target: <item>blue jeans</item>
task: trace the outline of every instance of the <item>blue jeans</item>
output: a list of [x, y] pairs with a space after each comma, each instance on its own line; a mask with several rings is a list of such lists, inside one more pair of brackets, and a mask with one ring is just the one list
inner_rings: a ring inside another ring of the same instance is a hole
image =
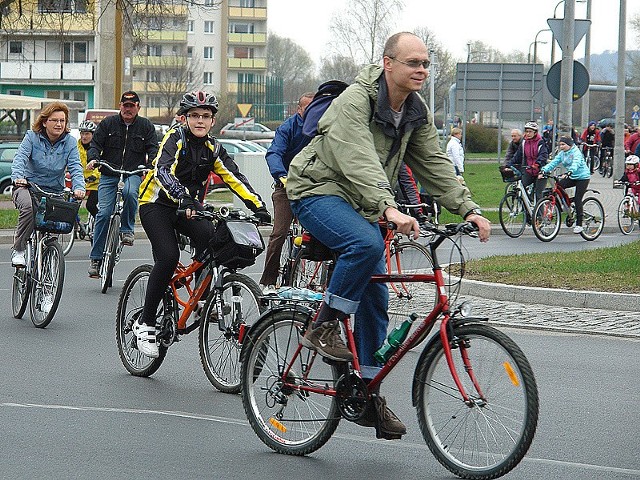
[[374, 274], [386, 272], [384, 257], [384, 241], [377, 223], [370, 223], [360, 215], [342, 198], [335, 196], [315, 196], [291, 202], [292, 210], [306, 229], [321, 242], [339, 254], [324, 300], [329, 306], [347, 314], [355, 314], [354, 335], [363, 378], [370, 379], [379, 371], [380, 365], [372, 355], [383, 343], [386, 337], [388, 321], [388, 288], [386, 284], [377, 284], [369, 283], [370, 277]]
[[[90, 255], [90, 260], [102, 260], [103, 256], [110, 217], [114, 210], [117, 186], [120, 177], [103, 175], [100, 178], [98, 188], [98, 211], [95, 222], [93, 243]], [[124, 203], [121, 218], [121, 225], [120, 229], [121, 233], [134, 233], [135, 217], [138, 206], [138, 193], [142, 178], [137, 175], [126, 177], [123, 192], [123, 199]]]

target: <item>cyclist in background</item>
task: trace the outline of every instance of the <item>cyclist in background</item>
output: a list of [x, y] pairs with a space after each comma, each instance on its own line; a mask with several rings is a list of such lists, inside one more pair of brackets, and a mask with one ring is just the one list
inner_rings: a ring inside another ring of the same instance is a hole
[[[86, 208], [90, 214], [95, 218], [98, 210], [98, 194], [97, 194], [100, 172], [96, 169], [84, 171]], [[94, 122], [85, 120], [79, 124], [80, 137], [77, 142], [80, 160], [83, 169], [86, 169], [87, 163], [87, 153], [89, 149], [93, 135], [96, 129], [96, 125]]]
[[[420, 38], [408, 31], [391, 36], [384, 47], [384, 66], [370, 65], [364, 68], [353, 83], [332, 102], [318, 123], [318, 134], [292, 161], [287, 179], [287, 192], [294, 213], [306, 229], [323, 244], [339, 253], [332, 276], [317, 314], [302, 340], [303, 345], [334, 361], [351, 361], [352, 355], [340, 336], [340, 319], [349, 314], [356, 314], [354, 331], [363, 380], [370, 381], [381, 368], [373, 354], [385, 341], [388, 322], [388, 289], [385, 284], [369, 283], [372, 274], [385, 272], [384, 243], [377, 221], [382, 216], [396, 224], [400, 233], [420, 236], [417, 220], [397, 210], [393, 189], [401, 161], [405, 161], [421, 184], [445, 207], [479, 225], [481, 242], [488, 240], [491, 225], [480, 213], [467, 188], [457, 181], [452, 163], [440, 149], [438, 134], [424, 101], [418, 94], [427, 77], [429, 63], [427, 47]], [[372, 404], [358, 424], [370, 427], [378, 425], [384, 438], [397, 438], [406, 433], [406, 428], [387, 406], [384, 398], [375, 390]]]
[[512, 129], [510, 134], [512, 139], [508, 146], [503, 164], [503, 165], [508, 166], [516, 152], [521, 145], [522, 141], [522, 132], [518, 129]]
[[[182, 233], [190, 238], [197, 254], [205, 250], [213, 235], [213, 227], [210, 221], [191, 221], [192, 214], [202, 209], [201, 199], [211, 171], [216, 173], [233, 192], [238, 196], [260, 221], [267, 223], [271, 221], [270, 215], [261, 199], [224, 149], [209, 133], [215, 122], [214, 117], [218, 110], [218, 103], [215, 96], [202, 91], [184, 94], [181, 101], [179, 113], [185, 116], [185, 124], [177, 126], [166, 133], [157, 156], [153, 161], [153, 168], [140, 186], [140, 220], [150, 242], [155, 262], [149, 277], [142, 314], [133, 325], [138, 347], [143, 354], [154, 358], [158, 356], [158, 347], [156, 343], [155, 319], [158, 306], [181, 256], [175, 232]], [[186, 211], [184, 216], [176, 214], [178, 209]]]
[[[632, 184], [636, 182], [640, 182], [640, 171], [639, 166], [640, 158], [635, 155], [629, 155], [625, 160], [625, 170], [619, 182], [627, 182]], [[632, 192], [640, 202], [640, 185], [629, 185]]]
[[590, 167], [590, 173], [594, 174], [594, 159], [597, 153], [596, 148], [588, 148], [588, 145], [600, 145], [601, 143], [600, 133], [598, 129], [595, 121], [590, 121], [587, 128], [583, 132], [581, 136], [582, 146], [582, 151], [585, 158], [589, 163]]
[[293, 219], [293, 215], [285, 189], [289, 165], [294, 156], [298, 153], [310, 142], [311, 138], [303, 134], [303, 114], [315, 95], [312, 91], [304, 94], [298, 99], [297, 112], [282, 123], [277, 129], [273, 140], [266, 154], [266, 160], [271, 174], [274, 179], [274, 191], [272, 195], [274, 214], [274, 222], [266, 253], [264, 268], [259, 282], [265, 295], [277, 292], [275, 286], [280, 266], [280, 258], [283, 246], [290, 225]]
[[582, 223], [583, 219], [583, 204], [582, 200], [590, 181], [590, 171], [584, 157], [570, 136], [561, 136], [558, 141], [559, 152], [550, 163], [542, 167], [541, 174], [547, 174], [560, 164], [567, 170], [567, 175], [558, 182], [563, 188], [575, 187], [574, 203], [576, 214], [576, 224], [573, 230], [577, 235], [583, 231]]
[[80, 161], [76, 141], [69, 133], [68, 123], [69, 111], [67, 106], [60, 102], [52, 102], [43, 108], [33, 124], [31, 130], [27, 131], [14, 158], [11, 169], [11, 177], [15, 187], [12, 194], [13, 201], [19, 212], [11, 260], [14, 267], [24, 267], [26, 244], [35, 227], [32, 196], [28, 186], [28, 182], [34, 182], [44, 191], [54, 193], [62, 192], [65, 187], [65, 171], [69, 172], [71, 176], [73, 193], [76, 198], [82, 199], [85, 194], [83, 171]]
[[604, 148], [611, 148], [611, 158], [613, 158], [613, 151], [615, 144], [615, 133], [614, 128], [612, 124], [607, 124], [600, 133], [601, 143], [601, 162], [604, 157], [605, 153]]
[[[97, 160], [108, 163], [112, 168], [130, 171], [135, 170], [141, 165], [147, 165], [156, 155], [158, 147], [154, 125], [147, 119], [138, 115], [140, 108], [140, 99], [134, 91], [127, 91], [121, 97], [119, 113], [106, 118], [99, 123], [94, 135], [88, 154], [88, 162], [87, 169], [94, 169]], [[100, 177], [98, 188], [98, 201], [99, 209], [96, 217], [93, 242], [90, 256], [89, 277], [98, 278], [104, 251], [110, 216], [113, 212], [120, 176], [106, 169]], [[121, 217], [121, 225], [122, 245], [133, 246], [135, 218], [138, 206], [137, 194], [141, 181], [141, 175], [131, 175], [124, 178], [125, 186], [123, 192], [124, 205]]]
[[538, 124], [532, 121], [525, 123], [523, 140], [508, 166], [517, 168], [522, 174], [522, 183], [525, 188], [535, 182], [534, 191], [535, 194], [534, 201], [540, 199], [546, 184], [546, 179], [539, 179], [538, 175], [541, 168], [547, 163], [549, 154], [545, 142], [538, 132]]

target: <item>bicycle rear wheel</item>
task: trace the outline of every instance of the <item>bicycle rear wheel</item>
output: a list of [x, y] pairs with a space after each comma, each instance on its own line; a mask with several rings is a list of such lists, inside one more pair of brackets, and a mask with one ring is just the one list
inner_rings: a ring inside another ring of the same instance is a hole
[[[308, 314], [291, 310], [287, 311], [273, 311], [256, 325], [243, 345], [241, 373], [242, 383], [242, 401], [249, 423], [262, 442], [275, 451], [283, 454], [304, 455], [315, 451], [325, 444], [337, 428], [341, 417], [335, 396], [323, 394], [326, 390], [335, 388], [338, 373], [336, 368], [323, 361], [317, 353], [304, 347], [295, 355], [306, 324], [311, 320]], [[302, 386], [316, 388], [315, 392], [299, 390]]]
[[635, 206], [635, 201], [633, 197], [629, 195], [625, 195], [618, 206], [618, 224], [622, 233], [626, 235], [632, 233], [636, 226], [637, 218], [633, 218], [633, 214], [638, 212]]
[[[137, 347], [137, 339], [132, 329], [132, 325], [141, 315], [145, 300], [148, 278], [152, 269], [152, 265], [142, 265], [135, 268], [129, 275], [125, 282], [119, 298], [116, 316], [116, 341], [121, 361], [128, 372], [135, 376], [147, 377], [155, 373], [162, 363], [166, 355], [167, 347], [159, 342], [159, 358], [148, 357], [140, 352]], [[164, 306], [161, 301], [156, 318], [163, 315]]]
[[293, 238], [291, 235], [287, 235], [281, 250], [279, 264], [278, 277], [276, 283], [276, 287], [287, 286], [291, 276], [291, 271], [293, 260], [290, 256], [292, 255], [293, 243]]
[[232, 273], [224, 277], [221, 301], [222, 319], [218, 319], [217, 304], [219, 291], [215, 289], [211, 291], [203, 309], [199, 329], [199, 342], [200, 358], [205, 374], [214, 387], [225, 393], [240, 393], [240, 355], [241, 345], [239, 341], [239, 335], [244, 328], [254, 324], [259, 318], [262, 311], [259, 300], [262, 295], [259, 286], [249, 277], [242, 274]]
[[302, 257], [302, 252], [298, 252], [291, 271], [290, 287], [305, 288], [318, 292], [324, 292], [328, 284], [330, 275], [330, 265], [329, 261], [317, 261], [306, 259]]
[[455, 384], [447, 362], [441, 340], [437, 340], [423, 353], [416, 368], [414, 391], [416, 398], [418, 422], [423, 436], [432, 453], [443, 466], [456, 475], [468, 479], [492, 479], [503, 475], [512, 470], [522, 459], [531, 445], [537, 426], [539, 404], [537, 386], [533, 372], [525, 356], [518, 346], [505, 334], [487, 325], [469, 324], [455, 329], [454, 361], [455, 369], [470, 399], [466, 403]]
[[500, 202], [499, 207], [499, 218], [501, 226], [506, 235], [513, 238], [516, 238], [522, 235], [526, 227], [527, 221], [527, 215], [524, 202], [520, 196], [512, 192], [510, 195], [505, 195]]
[[101, 266], [101, 293], [105, 294], [112, 285], [113, 272], [115, 267], [119, 238], [120, 222], [120, 215], [114, 215], [111, 219], [109, 224], [105, 246], [104, 254]]
[[64, 282], [65, 268], [64, 257], [61, 246], [55, 239], [44, 245], [42, 250], [41, 269], [37, 277], [32, 279], [32, 291], [30, 305], [30, 311], [32, 322], [37, 328], [44, 328], [51, 322], [56, 312], [61, 298]]
[[580, 235], [587, 241], [592, 241], [598, 238], [602, 232], [604, 227], [605, 217], [604, 209], [600, 201], [595, 198], [591, 197], [583, 200], [583, 230]]
[[561, 213], [556, 203], [550, 198], [544, 198], [534, 208], [532, 224], [534, 233], [538, 239], [544, 242], [548, 242], [552, 240], [558, 235], [561, 224]]

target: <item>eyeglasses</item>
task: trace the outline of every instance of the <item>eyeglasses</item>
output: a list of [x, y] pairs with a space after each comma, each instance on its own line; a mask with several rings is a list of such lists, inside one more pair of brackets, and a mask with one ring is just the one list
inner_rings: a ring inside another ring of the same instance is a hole
[[66, 123], [66, 119], [52, 119], [50, 118], [46, 120], [51, 123], [58, 123], [62, 124]]
[[413, 69], [417, 69], [421, 66], [425, 69], [429, 69], [430, 65], [430, 60], [418, 61], [420, 60], [410, 60], [405, 62], [405, 61], [400, 60], [395, 57], [389, 57], [389, 58], [407, 66]]
[[213, 118], [213, 115], [209, 114], [197, 114], [193, 113], [195, 114], [188, 114], [187, 117], [190, 118], [197, 120], [201, 120], [199, 119], [205, 120], [209, 120]]

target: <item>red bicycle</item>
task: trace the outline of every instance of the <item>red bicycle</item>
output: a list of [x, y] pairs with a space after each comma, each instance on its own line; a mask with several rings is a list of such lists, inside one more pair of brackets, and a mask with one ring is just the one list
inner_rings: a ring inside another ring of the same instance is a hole
[[433, 284], [438, 295], [435, 307], [428, 298], [416, 312], [422, 319], [388, 358], [377, 376], [368, 385], [363, 381], [349, 317], [342, 319], [346, 342], [354, 357], [352, 362], [330, 362], [299, 343], [314, 316], [317, 305], [301, 302], [278, 302], [253, 325], [244, 340], [241, 358], [241, 380], [243, 405], [250, 424], [262, 442], [277, 452], [294, 455], [305, 455], [318, 449], [329, 440], [341, 420], [356, 421], [363, 416], [375, 390], [409, 350], [424, 341], [437, 321], [441, 319], [439, 331], [429, 339], [418, 361], [413, 378], [411, 397], [416, 408], [420, 430], [430, 450], [442, 465], [458, 476], [469, 479], [489, 479], [501, 476], [512, 470], [526, 454], [536, 431], [539, 405], [536, 381], [530, 365], [522, 351], [508, 336], [486, 323], [488, 319], [469, 317], [470, 305], [467, 301], [452, 310], [447, 293], [447, 284], [436, 254], [437, 248], [446, 240], [460, 241], [462, 234], [474, 234], [476, 227], [468, 223], [446, 225], [444, 229], [433, 226], [427, 227], [433, 236], [429, 244], [433, 266], [424, 271], [416, 270], [410, 273], [375, 275], [370, 281]]

